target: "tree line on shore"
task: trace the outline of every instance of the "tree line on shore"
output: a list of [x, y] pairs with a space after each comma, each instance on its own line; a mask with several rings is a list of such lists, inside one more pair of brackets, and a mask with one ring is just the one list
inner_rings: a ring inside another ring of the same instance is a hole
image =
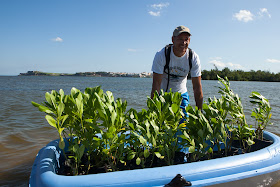
[[[230, 81], [255, 81], [276, 82], [280, 82], [280, 72], [275, 74], [268, 71], [264, 71], [258, 70], [256, 71], [252, 70], [248, 72], [246, 72], [242, 70], [231, 70], [227, 67], [219, 71], [217, 67], [214, 68], [216, 69], [207, 70], [203, 70], [201, 76], [202, 80], [218, 80], [217, 75], [218, 75], [223, 78], [227, 77]], [[51, 73], [47, 73], [36, 71], [29, 71], [26, 73], [20, 73], [20, 75], [31, 76], [33, 75], [42, 76], [90, 76], [121, 77], [152, 77], [152, 73], [130, 74], [121, 73], [99, 72], [82, 72], [74, 74], [69, 74]]]
[[38, 71], [27, 71], [27, 73], [20, 73], [19, 76], [82, 76], [99, 77], [130, 77], [141, 78], [139, 77], [147, 78], [151, 78], [153, 74], [145, 72], [139, 73], [134, 73], [110, 72], [101, 71], [97, 72], [78, 72], [74, 74], [64, 73], [50, 73]]
[[217, 76], [218, 75], [223, 78], [226, 77], [231, 81], [256, 81], [275, 82], [280, 82], [280, 72], [276, 74], [268, 71], [262, 71], [260, 70], [256, 71], [252, 70], [248, 72], [246, 72], [242, 70], [231, 70], [228, 68], [227, 67], [222, 70], [218, 70], [218, 69], [216, 66], [215, 69], [208, 70], [204, 70], [203, 69], [201, 78], [204, 80], [216, 80], [218, 79]]

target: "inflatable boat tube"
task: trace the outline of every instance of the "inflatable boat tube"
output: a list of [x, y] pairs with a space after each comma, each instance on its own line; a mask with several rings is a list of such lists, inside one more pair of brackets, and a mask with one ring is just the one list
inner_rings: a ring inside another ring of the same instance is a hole
[[181, 174], [186, 180], [191, 182], [193, 186], [267, 186], [271, 186], [280, 180], [280, 137], [277, 136], [269, 132], [265, 131], [264, 136], [267, 140], [272, 140], [273, 143], [269, 146], [257, 151], [249, 153], [210, 160], [182, 164], [169, 166], [121, 171], [107, 173], [72, 176], [64, 176], [56, 174], [59, 167], [59, 159], [61, 151], [58, 147], [58, 139], [51, 142], [45, 147], [41, 149], [37, 155], [33, 165], [29, 182], [29, 187], [88, 187], [92, 186], [97, 187], [141, 187], [145, 186], [150, 187], [163, 187], [171, 181], [177, 174]]

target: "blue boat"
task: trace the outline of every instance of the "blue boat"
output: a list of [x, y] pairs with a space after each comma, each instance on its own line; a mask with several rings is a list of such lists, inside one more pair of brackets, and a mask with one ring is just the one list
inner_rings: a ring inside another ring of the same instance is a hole
[[280, 137], [264, 130], [264, 138], [265, 138], [274, 142], [270, 145], [257, 151], [244, 154], [196, 162], [161, 167], [140, 169], [121, 171], [106, 173], [72, 176], [68, 176], [58, 175], [57, 172], [60, 165], [59, 159], [61, 151], [58, 147], [58, 140], [52, 141], [45, 147], [41, 149], [37, 155], [32, 168], [29, 184], [30, 187], [76, 187], [81, 186], [124, 187], [140, 187], [144, 186], [163, 187], [171, 181], [177, 174], [181, 174], [186, 180], [191, 182], [193, 186], [225, 186], [229, 187], [234, 186], [271, 186], [277, 183], [280, 179]]

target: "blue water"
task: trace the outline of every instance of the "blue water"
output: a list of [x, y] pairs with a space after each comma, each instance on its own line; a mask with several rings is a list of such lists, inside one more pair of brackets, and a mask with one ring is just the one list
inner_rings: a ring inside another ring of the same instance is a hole
[[[38, 103], [43, 102], [45, 93], [55, 90], [63, 89], [67, 95], [73, 86], [83, 91], [87, 87], [93, 87], [101, 85], [101, 88], [105, 91], [111, 91], [115, 98], [120, 98], [128, 102], [128, 108], [134, 108], [138, 111], [146, 107], [146, 99], [150, 94], [152, 82], [152, 78], [102, 77], [58, 77], [36, 76], [0, 76], [0, 126], [1, 130], [0, 137], [0, 150], [1, 154], [0, 161], [0, 186], [27, 186], [32, 165], [38, 151], [50, 141], [58, 138], [56, 130], [49, 126], [46, 121], [43, 114], [30, 104], [32, 100]], [[241, 97], [247, 120], [249, 124], [254, 124], [254, 120], [250, 118], [251, 110], [253, 106], [249, 101], [249, 96], [252, 91], [257, 91], [269, 99], [272, 109], [272, 118], [273, 126], [269, 126], [267, 130], [275, 133], [280, 134], [280, 102], [279, 93], [280, 83], [260, 82], [243, 82], [231, 81], [231, 89]], [[202, 81], [204, 96], [204, 101], [207, 102], [207, 98], [216, 96], [219, 97], [217, 85], [219, 87], [218, 81]], [[194, 105], [194, 102], [191, 81], [189, 81], [188, 86], [191, 103], [189, 104]]]

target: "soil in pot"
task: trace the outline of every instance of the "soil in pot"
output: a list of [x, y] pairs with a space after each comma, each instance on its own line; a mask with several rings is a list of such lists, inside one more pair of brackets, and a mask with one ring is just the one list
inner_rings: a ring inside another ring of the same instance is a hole
[[[174, 159], [174, 165], [193, 162], [206, 160], [242, 154], [243, 152], [241, 147], [239, 141], [233, 141], [231, 150], [226, 153], [224, 149], [219, 152], [215, 150], [212, 154], [199, 158], [195, 158], [193, 153], [186, 154], [183, 152], [176, 152]], [[112, 172], [113, 170], [108, 163], [102, 162], [100, 158], [99, 160], [97, 155], [91, 155], [90, 158], [94, 158], [89, 161], [87, 153], [85, 153], [82, 157], [80, 165], [78, 169], [78, 175], [94, 174], [101, 173]], [[75, 172], [75, 162], [74, 158], [68, 158], [74, 156], [66, 152], [67, 158], [66, 160], [62, 155], [59, 160], [60, 164], [60, 168], [58, 170], [57, 174], [69, 176], [73, 176]], [[153, 157], [150, 155], [146, 160], [144, 168], [148, 168], [157, 167], [167, 166], [166, 162], [162, 159], [160, 159], [155, 156]], [[136, 164], [136, 158], [134, 159], [126, 161], [126, 164], [118, 163], [117, 166], [118, 171], [138, 169], [142, 169], [144, 167]], [[273, 142], [269, 140], [264, 140], [254, 139], [255, 144], [251, 146], [251, 148], [246, 152], [251, 152], [259, 150], [268, 146], [272, 144]], [[102, 165], [99, 164], [102, 163]]]
[[240, 145], [240, 141], [236, 140], [233, 141], [232, 144], [233, 147], [243, 150], [240, 152], [248, 152], [246, 153], [257, 151], [264, 148], [269, 146], [269, 145], [273, 144], [273, 141], [266, 139], [261, 140], [259, 139], [254, 139], [253, 141], [256, 143], [254, 144], [246, 151], [244, 151], [244, 148]]
[[[98, 164], [103, 163], [96, 157], [92, 157], [90, 158], [95, 158], [95, 160], [88, 160], [88, 155], [85, 153], [82, 157], [81, 161], [80, 166], [78, 169], [78, 175], [94, 174], [111, 172], [113, 171], [109, 164], [104, 162], [102, 166]], [[57, 173], [59, 175], [73, 176], [74, 175], [75, 167], [75, 162], [74, 158], [67, 158], [66, 160], [64, 156], [60, 157], [59, 162], [61, 163]], [[158, 167], [167, 166], [166, 162], [162, 159], [160, 159], [155, 156], [154, 157], [150, 156], [146, 159], [146, 160], [144, 168], [147, 168]], [[136, 163], [136, 159], [131, 159], [133, 160], [127, 160], [125, 165], [121, 163], [117, 164], [118, 171], [129, 170], [137, 169], [141, 169], [143, 168], [141, 165], [137, 165]], [[175, 154], [174, 161], [174, 165], [178, 164], [182, 164], [185, 163], [186, 154], [182, 152], [176, 152]], [[67, 157], [72, 156], [71, 154], [67, 153], [66, 154]], [[91, 167], [89, 169], [89, 165], [90, 163]]]
[[[88, 160], [88, 155], [84, 154], [81, 160], [81, 163], [79, 168], [78, 169], [78, 175], [94, 174], [111, 172], [113, 171], [109, 164], [107, 163], [103, 163], [103, 165], [98, 165], [98, 163], [102, 163], [99, 159], [95, 157], [91, 157], [91, 158], [95, 158], [95, 160], [90, 160], [90, 162]], [[193, 159], [193, 153], [190, 153], [186, 154], [183, 152], [176, 152], [175, 154], [174, 161], [174, 165], [187, 163], [206, 160], [236, 155], [238, 154], [238, 149], [232, 147], [231, 151], [230, 151], [226, 153], [224, 149], [219, 152], [215, 150], [211, 155], [207, 156], [197, 159]], [[69, 158], [65, 159], [64, 157], [60, 157], [60, 167], [57, 174], [61, 175], [72, 176], [74, 175], [75, 167], [75, 162], [73, 158]], [[154, 157], [150, 156], [146, 160], [144, 168], [148, 168], [157, 167], [167, 166], [166, 162], [164, 160], [160, 159], [155, 156]], [[118, 171], [138, 169], [142, 169], [142, 165], [136, 165], [136, 161], [137, 160], [133, 159], [132, 160], [126, 161], [126, 164], [118, 163], [117, 165]], [[72, 155], [66, 153], [67, 157]], [[91, 166], [89, 169], [89, 163]]]
[[197, 157], [195, 157], [194, 153], [188, 153], [186, 157], [187, 159], [187, 163], [195, 162], [199, 161], [203, 161], [213, 159], [225, 157], [230, 156], [238, 155], [239, 153], [239, 149], [237, 148], [232, 147], [230, 151], [228, 151], [226, 152], [223, 148], [220, 152], [218, 151], [213, 151], [213, 153], [199, 158]]

